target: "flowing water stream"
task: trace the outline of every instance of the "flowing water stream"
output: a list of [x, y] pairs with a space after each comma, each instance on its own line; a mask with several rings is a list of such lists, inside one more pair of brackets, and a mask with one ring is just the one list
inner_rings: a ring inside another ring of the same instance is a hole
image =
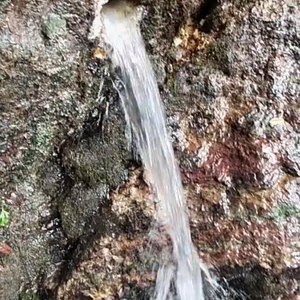
[[[162, 264], [158, 270], [156, 288], [156, 300], [170, 299], [189, 300], [200, 300], [204, 299], [202, 279], [202, 272], [206, 269], [201, 263], [194, 249], [191, 236], [187, 212], [179, 170], [167, 132], [166, 128], [164, 111], [153, 69], [147, 55], [139, 27], [137, 10], [123, 1], [115, 2], [103, 6], [102, 14], [105, 36], [112, 49], [111, 57], [114, 66], [119, 68], [123, 87], [125, 92], [120, 92], [128, 125], [132, 128], [139, 152], [141, 156], [148, 179], [158, 200], [159, 209], [158, 213], [160, 224], [164, 227], [172, 242], [172, 263]], [[176, 290], [175, 295], [171, 295], [170, 288], [173, 281]]]

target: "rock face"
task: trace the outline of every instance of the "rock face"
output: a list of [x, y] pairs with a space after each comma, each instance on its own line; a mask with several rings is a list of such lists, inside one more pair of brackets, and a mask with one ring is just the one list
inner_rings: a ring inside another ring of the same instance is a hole
[[[153, 231], [149, 232], [153, 218], [153, 205], [151, 192], [144, 181], [140, 162], [133, 144], [128, 146], [124, 116], [117, 93], [112, 86], [113, 73], [104, 52], [88, 39], [94, 15], [94, 3], [90, 1], [38, 1], [15, 0], [0, 2], [0, 212], [8, 212], [8, 224], [0, 228], [0, 298], [9, 300], [20, 299], [150, 299], [155, 277], [152, 271], [157, 265], [160, 250], [167, 241], [157, 242]], [[299, 279], [300, 186], [300, 107], [300, 4], [298, 0], [281, 1], [237, 0], [204, 1], [180, 0], [143, 0], [144, 14], [141, 26], [148, 52], [153, 63], [162, 97], [166, 107], [168, 127], [181, 170], [189, 207], [193, 239], [204, 261], [212, 267], [226, 291], [228, 299], [297, 299]]]

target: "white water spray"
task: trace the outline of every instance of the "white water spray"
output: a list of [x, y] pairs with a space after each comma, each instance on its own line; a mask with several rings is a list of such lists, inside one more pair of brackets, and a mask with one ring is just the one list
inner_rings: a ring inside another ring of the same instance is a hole
[[[147, 177], [159, 201], [159, 209], [158, 214], [161, 225], [163, 225], [171, 239], [173, 250], [173, 264], [163, 264], [158, 271], [156, 287], [156, 300], [170, 299], [189, 300], [204, 300], [202, 277], [202, 270], [208, 274], [207, 270], [201, 263], [193, 247], [183, 191], [179, 170], [174, 155], [173, 149], [166, 130], [164, 111], [152, 67], [148, 58], [138, 24], [137, 10], [123, 1], [114, 1], [103, 7], [102, 12], [103, 23], [106, 40], [112, 48], [112, 63], [120, 69], [120, 76], [123, 83], [125, 92], [120, 92], [128, 124], [133, 130], [136, 140], [137, 146], [147, 173]], [[173, 280], [176, 290], [175, 295], [171, 294], [170, 287]]]

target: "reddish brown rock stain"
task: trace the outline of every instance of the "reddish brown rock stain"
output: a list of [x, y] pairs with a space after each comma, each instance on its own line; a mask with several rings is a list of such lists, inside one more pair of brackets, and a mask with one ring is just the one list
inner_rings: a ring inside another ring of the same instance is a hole
[[12, 253], [12, 249], [5, 243], [0, 243], [0, 254], [2, 254], [8, 256]]
[[262, 146], [267, 142], [263, 139], [257, 140], [248, 139], [241, 137], [233, 137], [221, 142], [214, 144], [210, 149], [208, 158], [204, 164], [199, 168], [192, 171], [181, 170], [184, 183], [199, 183], [209, 181], [214, 181], [224, 183], [232, 182], [233, 186], [235, 184], [255, 185], [259, 186], [263, 179], [263, 175], [261, 172], [261, 160], [260, 155], [262, 151]]
[[205, 259], [217, 266], [227, 265], [242, 265], [251, 262], [260, 264], [269, 268], [281, 269], [284, 263], [285, 254], [284, 253], [285, 237], [273, 222], [266, 220], [265, 221], [253, 223], [245, 221], [218, 221], [205, 231], [194, 228], [194, 235], [203, 247], [202, 254]]

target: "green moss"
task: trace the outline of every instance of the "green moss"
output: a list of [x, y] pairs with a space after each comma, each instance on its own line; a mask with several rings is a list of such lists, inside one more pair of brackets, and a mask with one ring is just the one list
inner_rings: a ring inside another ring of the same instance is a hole
[[57, 88], [62, 88], [64, 85], [66, 88], [68, 87], [71, 80], [72, 80], [73, 74], [72, 70], [72, 66], [69, 66], [64, 68], [56, 74], [51, 77], [51, 81], [54, 87]]
[[93, 186], [94, 186], [100, 183], [105, 184], [109, 184], [116, 187], [119, 183], [120, 171], [123, 169], [122, 164], [123, 164], [122, 159], [119, 154], [119, 149], [112, 144], [108, 148], [108, 146], [99, 142], [99, 145], [94, 143], [90, 145], [90, 152], [88, 148], [80, 148], [75, 155], [73, 165], [75, 168], [76, 173], [83, 181], [88, 183]]
[[29, 290], [29, 291], [22, 292], [20, 295], [20, 300], [38, 300], [40, 299], [34, 292]]
[[48, 154], [52, 144], [52, 142], [54, 135], [54, 128], [45, 124], [41, 124], [34, 128], [32, 130], [32, 134], [31, 143], [27, 152], [25, 156], [24, 164], [26, 168], [30, 167], [35, 163], [41, 162]]
[[274, 207], [271, 213], [271, 217], [278, 223], [280, 223], [286, 220], [287, 218], [295, 216], [296, 217], [300, 217], [300, 212], [299, 208], [294, 205], [287, 203], [279, 203], [278, 205]]
[[[69, 239], [76, 239], [85, 234], [92, 229], [93, 219], [98, 211], [99, 206], [103, 204], [107, 198], [108, 191], [108, 187], [104, 185], [98, 185], [95, 189], [91, 188], [84, 184], [76, 184], [72, 189], [67, 197], [58, 201], [59, 213], [60, 211], [62, 226], [64, 232]], [[97, 229], [99, 231], [104, 230], [104, 226], [99, 225]]]
[[176, 79], [173, 74], [168, 78], [167, 84], [173, 96], [176, 96], [177, 94], [177, 84]]
[[53, 132], [51, 128], [43, 126], [37, 129], [34, 141], [34, 143], [36, 151], [40, 152], [41, 153], [45, 153], [47, 150], [50, 144], [51, 140], [53, 136]]
[[229, 75], [231, 74], [231, 70], [229, 61], [228, 54], [230, 50], [229, 45], [224, 41], [217, 41], [217, 42], [210, 44], [211, 45], [207, 48], [206, 55], [207, 59], [211, 61], [217, 68], [224, 72], [224, 74]]
[[228, 50], [228, 46], [226, 43], [222, 42], [217, 42], [210, 44], [208, 48], [207, 49], [207, 57], [216, 61], [217, 62], [222, 62], [226, 56], [226, 54]]
[[66, 28], [66, 20], [62, 18], [58, 15], [53, 13], [50, 13], [44, 21], [42, 31], [46, 37], [50, 38], [48, 39], [53, 39], [61, 35], [65, 32]]

